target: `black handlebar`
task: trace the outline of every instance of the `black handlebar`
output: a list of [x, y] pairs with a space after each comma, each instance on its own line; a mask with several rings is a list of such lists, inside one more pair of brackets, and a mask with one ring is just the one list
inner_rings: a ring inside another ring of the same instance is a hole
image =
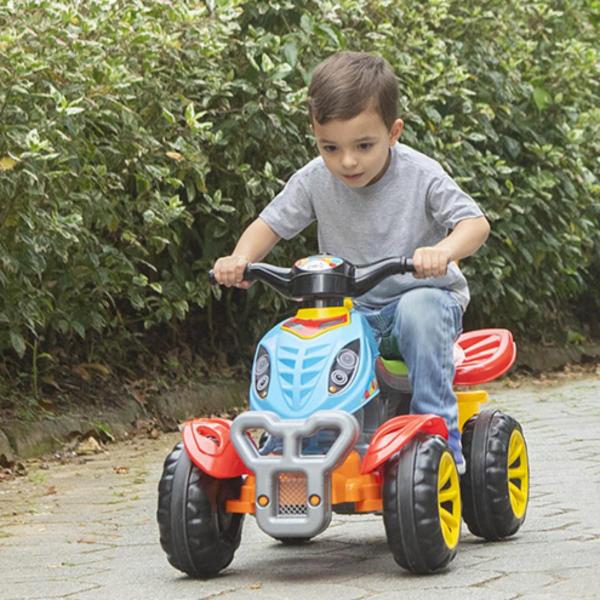
[[[293, 268], [285, 268], [263, 263], [250, 263], [245, 267], [243, 281], [263, 281], [284, 295], [298, 300], [352, 297], [360, 296], [391, 275], [405, 273], [414, 271], [412, 259], [404, 257], [389, 258], [369, 264], [356, 266], [345, 260], [325, 255], [320, 255], [297, 261]], [[209, 282], [214, 285], [217, 283], [212, 269], [209, 273]]]
[[398, 258], [390, 258], [366, 265], [358, 266], [354, 266], [354, 286], [356, 291], [356, 295], [361, 295], [377, 285], [387, 277], [396, 274], [402, 274], [415, 271], [412, 258], [400, 257]]

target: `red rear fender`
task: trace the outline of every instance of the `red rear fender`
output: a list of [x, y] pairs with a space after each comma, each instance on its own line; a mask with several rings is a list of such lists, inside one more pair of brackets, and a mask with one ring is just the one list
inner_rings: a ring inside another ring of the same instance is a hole
[[230, 431], [231, 421], [217, 418], [210, 419], [196, 419], [185, 423], [182, 433], [184, 446], [191, 460], [199, 469], [215, 478], [222, 479], [237, 477], [251, 473], [239, 457], [230, 439]]
[[511, 332], [505, 329], [483, 329], [468, 332], [461, 335], [457, 341], [462, 357], [456, 369], [454, 384], [460, 386], [478, 385], [496, 379], [508, 371], [515, 361], [516, 357], [516, 347]]
[[362, 461], [361, 473], [365, 474], [373, 471], [396, 453], [419, 433], [425, 433], [433, 435], [440, 435], [447, 440], [448, 434], [447, 427], [443, 418], [429, 414], [424, 415], [407, 415], [395, 417], [380, 426], [374, 434], [368, 449]]

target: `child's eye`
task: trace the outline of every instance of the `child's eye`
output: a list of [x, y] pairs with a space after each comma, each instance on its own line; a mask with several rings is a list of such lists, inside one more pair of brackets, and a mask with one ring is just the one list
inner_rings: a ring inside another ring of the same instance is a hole
[[329, 153], [333, 152], [337, 149], [336, 146], [332, 145], [324, 145], [323, 148], [324, 151]]
[[363, 151], [366, 151], [371, 149], [373, 145], [373, 143], [360, 143], [358, 146], [359, 149]]

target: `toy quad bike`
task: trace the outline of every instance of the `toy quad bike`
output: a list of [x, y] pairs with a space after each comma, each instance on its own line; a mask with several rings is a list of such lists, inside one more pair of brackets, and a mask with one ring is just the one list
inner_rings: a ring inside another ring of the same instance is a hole
[[[459, 418], [467, 473], [460, 478], [447, 441], [448, 432], [443, 418], [432, 415], [409, 415], [410, 388], [403, 362], [383, 360], [365, 318], [351, 307], [350, 297], [360, 296], [388, 276], [413, 270], [410, 259], [394, 258], [359, 267], [327, 254], [298, 260], [292, 269], [257, 263], [246, 266], [245, 280], [263, 280], [285, 295], [301, 302], [303, 307], [266, 334], [256, 348], [250, 384], [250, 410], [230, 421], [217, 418], [192, 420], [183, 425], [183, 439], [166, 459], [160, 484], [157, 515], [161, 544], [172, 566], [194, 577], [211, 577], [229, 565], [240, 543], [244, 514], [254, 514], [261, 530], [284, 543], [301, 543], [321, 533], [331, 521], [332, 513], [382, 513], [389, 546], [397, 563], [415, 573], [429, 573], [445, 567], [456, 555], [462, 517], [472, 533], [491, 541], [513, 535], [524, 521], [529, 495], [529, 474], [526, 444], [519, 423], [496, 409], [477, 413], [488, 394], [483, 391], [458, 391]], [[455, 348], [457, 367], [455, 385], [467, 386], [492, 380], [509, 369], [516, 356], [510, 331], [488, 328], [461, 335]]]

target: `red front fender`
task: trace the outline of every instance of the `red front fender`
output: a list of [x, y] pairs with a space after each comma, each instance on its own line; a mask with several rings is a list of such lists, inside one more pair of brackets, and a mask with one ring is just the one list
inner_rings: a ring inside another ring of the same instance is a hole
[[429, 414], [423, 415], [406, 415], [393, 418], [380, 426], [374, 434], [368, 449], [362, 461], [361, 468], [361, 473], [365, 474], [373, 471], [396, 453], [420, 432], [435, 435], [439, 435], [446, 439], [448, 438], [448, 430], [443, 418]]
[[199, 469], [215, 478], [221, 479], [232, 478], [251, 473], [239, 457], [230, 439], [231, 420], [217, 418], [209, 419], [196, 419], [185, 423], [182, 432], [184, 447], [191, 460]]

